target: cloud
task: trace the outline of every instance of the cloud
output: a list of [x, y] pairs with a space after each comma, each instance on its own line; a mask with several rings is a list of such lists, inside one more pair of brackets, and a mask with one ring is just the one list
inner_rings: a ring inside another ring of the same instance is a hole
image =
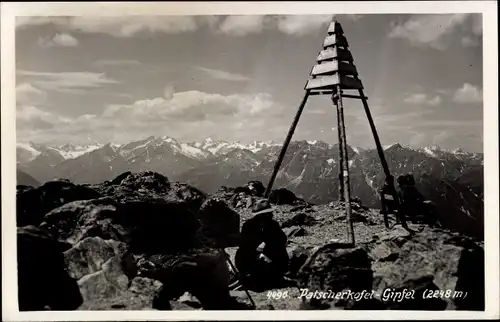
[[467, 36], [466, 36], [461, 39], [461, 42], [464, 47], [475, 47], [479, 46], [479, 42], [477, 39]]
[[[123, 142], [140, 138], [150, 135], [170, 135], [180, 139], [192, 139], [198, 137], [218, 137], [222, 133], [229, 133], [233, 139], [243, 139], [248, 138], [248, 132], [256, 139], [268, 139], [268, 136], [279, 130], [285, 133], [288, 124], [283, 128], [275, 123], [277, 118], [282, 118], [283, 106], [275, 101], [271, 95], [265, 93], [224, 95], [197, 91], [174, 92], [170, 98], [162, 97], [139, 100], [129, 104], [116, 104], [108, 105], [101, 115], [83, 115], [70, 120], [46, 112], [34, 107], [23, 107], [18, 117], [18, 139], [52, 142], [59, 141], [81, 141], [84, 137], [90, 136], [104, 142], [111, 141]], [[42, 125], [42, 121], [51, 125]]]
[[38, 39], [38, 43], [41, 47], [45, 48], [58, 47], [75, 47], [79, 45], [79, 44], [78, 40], [69, 34], [67, 33], [60, 33], [62, 34], [57, 34], [53, 37], [43, 37]]
[[112, 16], [107, 17], [91, 16], [80, 16], [76, 17], [27, 17], [17, 18], [16, 23], [17, 28], [25, 28], [31, 25], [53, 24], [58, 27], [70, 30], [91, 33], [103, 33], [118, 37], [130, 37], [142, 32], [148, 32], [152, 33], [159, 32], [170, 34], [194, 31], [198, 28], [197, 22], [194, 16]]
[[441, 101], [441, 97], [440, 96], [436, 96], [432, 98], [430, 98], [427, 94], [421, 93], [415, 93], [405, 97], [403, 101], [406, 103], [414, 105], [425, 105], [436, 106], [440, 105]]
[[42, 110], [35, 106], [31, 105], [18, 105], [16, 111], [16, 125], [17, 129], [21, 131], [26, 130], [30, 131], [47, 130], [59, 126], [66, 124], [71, 124], [71, 120]]
[[121, 66], [138, 66], [142, 65], [142, 63], [136, 60], [99, 60], [92, 63], [97, 66]]
[[398, 23], [394, 24], [392, 29], [388, 35], [389, 38], [399, 38], [407, 40], [414, 46], [429, 46], [436, 49], [443, 50], [447, 48], [448, 42], [444, 39], [453, 32], [453, 30], [464, 23], [468, 19], [468, 14], [431, 14], [429, 15], [420, 15], [412, 17], [402, 24]]
[[223, 33], [228, 35], [239, 36], [244, 36], [250, 34], [259, 33], [263, 30], [264, 24], [265, 16], [257, 15], [235, 15], [233, 16], [229, 16], [223, 20], [219, 26], [219, 31]]
[[472, 31], [474, 35], [482, 35], [482, 14], [471, 14], [472, 26]]
[[164, 91], [164, 98], [167, 100], [172, 100], [173, 96], [175, 92], [175, 90], [174, 86], [169, 84], [170, 85], [165, 86]]
[[44, 101], [46, 98], [46, 92], [42, 90], [35, 87], [29, 83], [23, 83], [16, 86], [16, 100], [17, 104], [37, 104]]
[[439, 96], [435, 96], [435, 97], [427, 101], [427, 104], [431, 106], [439, 106], [441, 103], [441, 97]]
[[211, 77], [215, 79], [233, 81], [247, 81], [251, 79], [247, 77], [236, 73], [232, 73], [220, 70], [201, 67], [196, 68], [205, 72]]
[[483, 99], [483, 93], [481, 89], [468, 83], [464, 83], [464, 85], [454, 93], [453, 100], [454, 102], [464, 104], [474, 104], [481, 103]]
[[[131, 37], [146, 33], [157, 33], [176, 34], [190, 32], [205, 28], [221, 34], [236, 36], [243, 36], [262, 32], [266, 28], [271, 28], [287, 34], [299, 36], [316, 32], [325, 27], [331, 22], [333, 15], [324, 15], [311, 14], [307, 15], [258, 15], [202, 16], [104, 16], [48, 17], [16, 17], [16, 28], [23, 29], [33, 26], [50, 24], [62, 31], [69, 32], [100, 33], [106, 34], [116, 37]], [[355, 21], [362, 17], [362, 15], [344, 15], [350, 20]], [[51, 46], [53, 39], [43, 39], [42, 43]]]
[[320, 115], [325, 115], [329, 113], [325, 110], [327, 109], [311, 109], [304, 111], [305, 114]]
[[117, 81], [106, 77], [104, 73], [82, 72], [62, 72], [58, 73], [50, 72], [44, 72], [20, 70], [16, 72], [22, 76], [28, 77], [32, 83], [45, 90], [57, 91], [62, 92], [78, 94], [86, 93], [85, 89], [102, 87], [103, 85], [119, 83]]
[[111, 117], [119, 119], [149, 122], [172, 120], [187, 122], [199, 121], [211, 118], [228, 117], [249, 117], [254, 116], [272, 109], [277, 110], [277, 105], [269, 94], [262, 93], [254, 95], [235, 94], [226, 96], [219, 94], [213, 94], [197, 91], [193, 91], [179, 92], [171, 94], [171, 88], [167, 86], [165, 97], [159, 97], [151, 99], [140, 100], [128, 105], [111, 105], [107, 107], [103, 114], [104, 117]]
[[277, 16], [277, 29], [287, 34], [301, 36], [310, 33], [316, 32], [329, 25], [332, 20], [332, 15], [287, 15], [283, 16]]

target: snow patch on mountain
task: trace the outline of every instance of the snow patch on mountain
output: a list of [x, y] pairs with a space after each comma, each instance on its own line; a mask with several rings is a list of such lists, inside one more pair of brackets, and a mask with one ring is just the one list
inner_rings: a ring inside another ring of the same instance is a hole
[[197, 158], [203, 158], [208, 156], [208, 154], [207, 152], [200, 149], [200, 148], [193, 146], [192, 146], [186, 143], [181, 143], [180, 146], [181, 147], [180, 152], [188, 156], [189, 156]]
[[52, 148], [55, 150], [66, 160], [76, 158], [84, 154], [91, 152], [100, 148], [104, 146], [101, 144], [93, 144], [91, 145], [82, 146], [74, 145], [64, 145], [60, 147], [56, 148]]
[[422, 150], [424, 153], [432, 157], [436, 157], [437, 156], [436, 154], [431, 148], [427, 147], [423, 147]]

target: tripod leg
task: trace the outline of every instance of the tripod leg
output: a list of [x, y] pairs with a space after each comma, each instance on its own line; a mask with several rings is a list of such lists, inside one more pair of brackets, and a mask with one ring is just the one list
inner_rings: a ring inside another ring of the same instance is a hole
[[343, 109], [342, 94], [340, 86], [337, 86], [336, 94], [331, 98], [336, 106], [338, 113], [338, 125], [340, 129], [342, 145], [342, 154], [343, 182], [344, 204], [347, 221], [347, 234], [350, 244], [355, 245], [355, 241], [354, 230], [352, 219], [351, 202], [349, 182], [349, 176], [348, 155], [346, 137], [344, 118]]
[[307, 90], [304, 95], [303, 99], [298, 109], [291, 126], [289, 129], [287, 136], [282, 147], [274, 168], [270, 179], [265, 191], [264, 196], [265, 198], [269, 198], [273, 185], [277, 175], [289, 144], [294, 133], [296, 127], [298, 123], [303, 110], [309, 96], [309, 91]]
[[388, 210], [387, 209], [385, 200], [383, 192], [380, 192], [381, 204], [381, 212], [383, 215], [384, 223], [386, 228], [390, 229], [388, 214]]
[[[237, 269], [231, 260], [229, 255], [223, 249], [224, 255], [225, 253], [226, 260], [229, 264], [237, 276], [239, 274]], [[244, 285], [240, 285], [243, 289], [251, 303], [253, 308], [257, 308], [256, 307], [255, 303], [249, 292]]]

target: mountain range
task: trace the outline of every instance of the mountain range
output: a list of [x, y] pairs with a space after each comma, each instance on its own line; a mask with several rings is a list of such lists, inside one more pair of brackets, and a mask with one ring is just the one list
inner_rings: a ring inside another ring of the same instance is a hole
[[[60, 146], [50, 146], [31, 143], [17, 143], [17, 169], [41, 183], [58, 178], [68, 179], [76, 183], [97, 183], [111, 179], [124, 172], [154, 171], [163, 174], [171, 180], [186, 182], [208, 193], [213, 193], [222, 186], [237, 187], [255, 179], [267, 185], [282, 144], [271, 141], [245, 144], [207, 139], [202, 142], [181, 142], [169, 137], [152, 137], [120, 145], [111, 143], [82, 146], [70, 143]], [[418, 190], [428, 199], [434, 202], [448, 225], [470, 235], [482, 237], [484, 192], [483, 183], [483, 154], [466, 152], [460, 149], [448, 150], [433, 146], [415, 149], [397, 143], [383, 148], [391, 173], [395, 176], [413, 172]], [[338, 199], [338, 146], [319, 141], [302, 141], [291, 141], [275, 182], [274, 188], [284, 187], [312, 203], [327, 203]], [[352, 195], [359, 198], [364, 205], [375, 208], [380, 207], [377, 192], [385, 178], [376, 149], [364, 149], [348, 146], [348, 153]], [[18, 173], [18, 184], [24, 184]]]

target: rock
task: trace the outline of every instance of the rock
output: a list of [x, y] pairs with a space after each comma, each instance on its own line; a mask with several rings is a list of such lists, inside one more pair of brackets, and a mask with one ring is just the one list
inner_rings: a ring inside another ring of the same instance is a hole
[[167, 193], [170, 189], [170, 183], [168, 180], [168, 178], [156, 172], [147, 171], [131, 174], [129, 174], [125, 177], [125, 173], [119, 176], [113, 180], [115, 182], [121, 179], [121, 177], [124, 177], [120, 182], [120, 185], [136, 190], [143, 189], [149, 191], [153, 191], [157, 193]]
[[283, 229], [288, 238], [294, 237], [298, 237], [307, 235], [307, 231], [302, 227], [301, 227], [291, 226], [293, 227], [288, 227]]
[[125, 232], [117, 227], [111, 225], [111, 221], [117, 210], [117, 204], [112, 200], [108, 198], [101, 198], [92, 200], [84, 200], [71, 202], [53, 210], [46, 214], [43, 221], [40, 226], [46, 229], [59, 238], [65, 240], [72, 245], [87, 237], [98, 236], [107, 239], [123, 240]]
[[131, 279], [137, 275], [137, 269], [135, 261], [132, 254], [128, 250], [127, 244], [111, 240], [104, 240], [99, 237], [88, 237], [78, 243], [72, 248], [64, 253], [70, 275], [75, 279], [79, 279], [86, 275], [100, 271], [111, 258], [116, 257], [120, 264], [125, 275]]
[[16, 187], [16, 195], [18, 195], [26, 191], [34, 189], [34, 187], [33, 186], [25, 185], [18, 184]]
[[96, 191], [92, 189], [74, 184], [66, 181], [52, 181], [46, 183], [39, 187], [30, 189], [22, 189], [17, 195], [17, 227], [32, 225], [37, 226], [43, 221], [44, 215], [50, 211], [70, 202], [78, 200], [86, 200], [99, 198], [100, 194]]
[[295, 215], [291, 218], [284, 221], [281, 225], [282, 228], [290, 227], [295, 226], [302, 226], [302, 225], [306, 226], [310, 226], [316, 224], [316, 220], [311, 216], [304, 213], [300, 213]]
[[264, 194], [266, 189], [262, 183], [263, 182], [257, 181], [250, 181], [246, 186], [248, 190], [249, 194], [253, 195], [251, 196], [262, 197]]
[[162, 283], [156, 280], [146, 278], [137, 276], [133, 279], [129, 288], [129, 292], [130, 291], [138, 294], [150, 296], [154, 296], [159, 292], [160, 292], [163, 286]]
[[246, 202], [246, 208], [248, 209], [252, 207], [253, 205], [253, 199], [250, 195], [250, 197], [247, 197]]
[[204, 309], [227, 309], [231, 304], [229, 293], [229, 273], [225, 255], [221, 250], [214, 249], [210, 251], [204, 250], [197, 253], [186, 254], [173, 259], [162, 256], [153, 257], [149, 259], [154, 261], [154, 269], [147, 272], [142, 272], [141, 274], [158, 280], [162, 282], [164, 286], [161, 292], [155, 300], [155, 308], [163, 310], [170, 309], [170, 301], [180, 296], [186, 292], [190, 293], [198, 299]]
[[238, 195], [241, 194], [250, 195], [250, 191], [248, 187], [246, 186], [242, 187], [238, 187], [233, 190], [234, 193]]
[[229, 208], [225, 201], [221, 199], [208, 199], [201, 207], [197, 215], [201, 222], [203, 234], [208, 238], [213, 246], [225, 248], [226, 247], [230, 247], [238, 245], [238, 236], [240, 229], [240, 218], [239, 214]]
[[129, 177], [132, 173], [131, 174], [130, 170], [119, 175], [115, 178], [109, 182], [109, 184], [114, 185], [120, 185], [125, 178]]
[[371, 269], [371, 261], [366, 250], [360, 247], [352, 248], [338, 248], [337, 244], [326, 244], [313, 253], [308, 262], [304, 265], [299, 273], [302, 278], [301, 283], [301, 287], [318, 290], [332, 289], [331, 291], [348, 289], [355, 290], [369, 289], [371, 285], [373, 273]]
[[293, 205], [300, 201], [293, 192], [289, 190], [284, 188], [279, 188], [281, 189], [276, 189], [271, 192], [269, 196], [269, 202], [274, 204], [281, 205], [286, 204]]
[[389, 240], [376, 245], [371, 251], [370, 253], [370, 257], [375, 261], [382, 261], [380, 262], [389, 261], [393, 261], [397, 259], [399, 255], [400, 249], [400, 247], [394, 242]]
[[[374, 262], [372, 266], [374, 273], [374, 281], [373, 290], [380, 292], [387, 288], [401, 288], [408, 287], [424, 289], [434, 284], [438, 290], [468, 293], [465, 299], [454, 300], [450, 298], [444, 298], [446, 305], [428, 300], [419, 304], [419, 309], [439, 309], [484, 310], [484, 249], [466, 240], [459, 242], [460, 237], [454, 237], [443, 231], [427, 228], [410, 238], [400, 246], [399, 256], [395, 261]], [[391, 236], [385, 236], [385, 243], [390, 240]]]
[[287, 250], [289, 258], [289, 265], [288, 276], [292, 277], [296, 276], [300, 269], [305, 263], [311, 254], [311, 248], [308, 248], [296, 245], [297, 246], [287, 247]]
[[191, 307], [196, 308], [201, 308], [202, 306], [199, 300], [194, 296], [188, 292], [185, 292], [177, 301], [181, 303], [183, 303]]
[[[298, 274], [300, 283], [300, 288], [328, 292], [340, 292], [345, 290], [349, 290], [353, 292], [360, 292], [364, 290], [371, 290], [373, 279], [373, 273], [371, 267], [371, 261], [366, 251], [362, 247], [350, 248], [338, 248], [342, 245], [336, 244], [328, 244], [316, 250], [301, 268]], [[313, 299], [305, 299], [305, 304], [313, 308], [333, 307], [340, 305], [339, 300], [333, 299]]]
[[102, 270], [83, 276], [78, 282], [81, 291], [84, 298], [85, 302], [89, 302], [94, 303], [120, 296], [128, 287], [128, 279], [125, 274], [121, 270], [121, 268], [116, 261], [112, 258], [105, 263]]
[[[364, 223], [368, 222], [367, 218], [364, 215], [357, 211], [353, 210], [351, 212], [351, 218], [353, 222], [360, 222]], [[346, 214], [344, 213], [341, 214], [334, 217], [334, 220], [339, 221], [345, 221], [346, 219]]]
[[290, 212], [295, 212], [299, 211], [308, 212], [312, 212], [314, 211], [309, 204], [305, 204], [307, 205], [302, 205], [296, 206], [291, 209], [290, 208]]
[[[385, 289], [386, 293], [382, 293], [382, 297], [381, 300], [386, 309], [403, 310], [427, 310], [431, 311], [438, 310], [445, 310], [448, 304], [443, 299], [437, 298], [432, 298], [428, 299], [423, 297], [430, 291], [439, 291], [439, 289], [433, 282], [433, 276], [423, 276], [415, 279], [407, 279], [402, 285], [395, 285], [389, 289]], [[408, 297], [402, 297], [390, 298], [391, 295], [399, 294], [404, 294], [405, 291]]]
[[[196, 198], [192, 199], [184, 195], [184, 199], [177, 196], [178, 190], [171, 190], [161, 197], [154, 193], [127, 191], [118, 186], [114, 196], [92, 200], [72, 202], [53, 210], [46, 215], [42, 226], [59, 236], [74, 244], [87, 237], [99, 236], [105, 239], [111, 239], [127, 243], [133, 253], [155, 253], [162, 252], [169, 253], [189, 249], [197, 246], [201, 243], [202, 235], [200, 231], [200, 223], [195, 214], [193, 202], [198, 202]], [[183, 191], [189, 193], [189, 188]]]
[[69, 245], [59, 243], [50, 233], [34, 226], [28, 226], [17, 229], [18, 286], [19, 311], [38, 311], [43, 310], [47, 307], [53, 310], [75, 310], [82, 304], [83, 299], [78, 287], [77, 281], [69, 276], [66, 269], [63, 253]]
[[[108, 285], [109, 281], [102, 272], [89, 275], [94, 277], [89, 279], [85, 282], [85, 286], [99, 285], [104, 293], [108, 292], [111, 296], [98, 297], [89, 299], [78, 309], [83, 310], [152, 310], [154, 305], [154, 299], [164, 286], [158, 281], [140, 277], [136, 277], [132, 280], [128, 289], [116, 286], [114, 287]], [[96, 276], [102, 279], [95, 278]]]

